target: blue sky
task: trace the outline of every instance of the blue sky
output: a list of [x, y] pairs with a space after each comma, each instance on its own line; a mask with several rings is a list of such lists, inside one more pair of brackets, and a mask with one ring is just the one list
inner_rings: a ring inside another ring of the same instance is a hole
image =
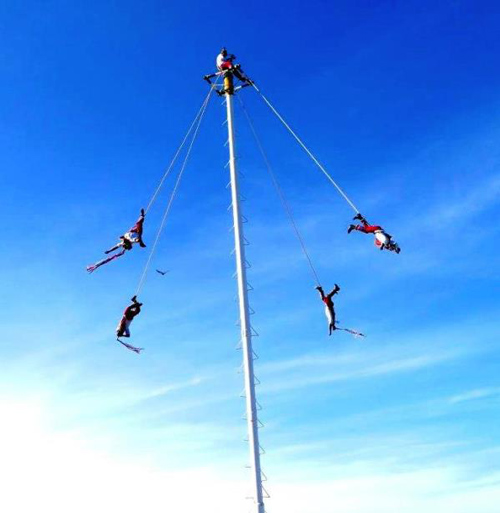
[[[241, 93], [292, 207], [324, 286], [342, 285], [336, 304], [339, 320], [368, 334], [359, 341], [339, 332], [329, 339], [322, 307], [303, 256], [279, 204], [241, 112], [236, 112], [248, 246], [257, 353], [258, 397], [263, 406], [261, 439], [270, 498], [266, 509], [291, 513], [466, 512], [496, 513], [500, 497], [499, 435], [500, 371], [499, 224], [500, 6], [494, 2], [236, 2], [224, 9], [212, 2], [181, 2], [145, 2], [3, 2], [0, 8], [0, 161], [5, 244], [1, 256], [5, 298], [0, 376], [2, 510], [19, 513], [47, 504], [54, 511], [148, 511], [247, 511], [247, 454], [239, 364], [236, 294], [227, 184], [224, 109], [219, 98], [212, 100], [152, 266], [170, 269], [168, 276], [149, 275], [143, 292], [144, 310], [132, 325], [133, 341], [147, 349], [140, 357], [117, 346], [113, 330], [137, 283], [148, 253], [137, 249], [89, 277], [85, 270], [133, 221], [147, 202], [208, 89], [200, 77], [211, 70], [221, 44], [236, 54], [251, 76], [370, 220], [383, 225], [402, 246], [401, 255], [377, 252], [368, 236], [346, 233], [352, 212], [251, 89]], [[173, 182], [170, 178], [147, 220], [145, 238], [150, 248]]]

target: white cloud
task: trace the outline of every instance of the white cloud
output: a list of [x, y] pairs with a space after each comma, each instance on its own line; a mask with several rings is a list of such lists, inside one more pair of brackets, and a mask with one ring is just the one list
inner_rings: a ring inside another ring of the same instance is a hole
[[90, 449], [88, 444], [72, 435], [51, 432], [44, 424], [43, 411], [34, 403], [4, 402], [3, 407], [4, 420], [0, 427], [0, 449], [2, 456], [0, 467], [0, 479], [2, 483], [2, 493], [0, 497], [0, 510], [12, 513], [26, 513], [30, 511], [49, 511], [53, 513], [61, 513], [70, 510], [77, 513], [119, 511], [123, 513], [142, 511], [157, 513], [173, 510], [180, 512], [200, 511], [226, 513], [244, 508], [245, 481], [237, 474], [223, 475], [216, 467], [215, 462], [208, 462], [206, 467], [180, 470], [174, 469], [161, 470], [139, 460], [113, 458], [109, 455]]
[[488, 388], [480, 388], [471, 390], [454, 396], [449, 399], [449, 402], [453, 404], [480, 399], [491, 397], [500, 396], [500, 387], [490, 387]]
[[[452, 194], [449, 190], [439, 202], [432, 205], [417, 218], [404, 224], [406, 231], [421, 233], [422, 229], [441, 230], [449, 230], [451, 225], [465, 219], [481, 213], [496, 204], [500, 201], [500, 175], [494, 174], [483, 180], [470, 186], [466, 191], [461, 194]], [[462, 226], [456, 224], [457, 229], [462, 230]]]
[[262, 388], [267, 392], [274, 392], [334, 382], [366, 378], [416, 370], [439, 364], [457, 357], [459, 353], [452, 351], [447, 351], [439, 354], [429, 355], [423, 355], [398, 359], [372, 364], [363, 365], [362, 361], [358, 361], [356, 365], [346, 370], [341, 370], [337, 364], [337, 368], [325, 373], [318, 373], [318, 371], [308, 375], [301, 375], [267, 384]]
[[497, 513], [500, 496], [500, 486], [493, 480], [480, 488], [473, 487], [463, 490], [458, 486], [459, 468], [447, 467], [410, 472], [386, 473], [382, 468], [358, 477], [320, 481], [315, 483], [300, 481], [289, 483], [279, 482], [273, 486], [273, 497], [269, 504], [269, 511], [286, 511], [290, 513], [381, 513], [404, 511], [408, 513], [419, 513], [424, 510], [428, 513], [469, 513], [473, 512], [490, 513]]
[[182, 382], [172, 383], [167, 384], [154, 389], [148, 392], [144, 392], [141, 396], [139, 400], [144, 400], [163, 396], [168, 394], [172, 392], [190, 388], [195, 387], [201, 384], [207, 378], [194, 377], [190, 379]]
[[[432, 329], [418, 329], [413, 332], [402, 334], [398, 340], [381, 340], [375, 345], [369, 344], [371, 338], [357, 342], [347, 349], [343, 347], [334, 352], [328, 351], [305, 354], [301, 356], [264, 363], [258, 366], [257, 371], [262, 378], [263, 392], [275, 392], [334, 382], [364, 379], [374, 377], [414, 371], [444, 364], [476, 353], [487, 352], [492, 349], [488, 343], [498, 330], [498, 325], [495, 321], [487, 322], [482, 319], [470, 318], [458, 324], [448, 324]], [[476, 337], [472, 341], [468, 334], [473, 328]], [[492, 312], [492, 318], [497, 316]]]
[[[157, 513], [174, 510], [180, 513], [199, 511], [210, 513], [233, 513], [237, 511], [249, 511], [250, 504], [246, 501], [248, 477], [245, 471], [230, 467], [223, 453], [203, 467], [181, 469], [156, 467], [139, 458], [118, 458], [90, 449], [88, 444], [73, 436], [51, 433], [44, 424], [43, 412], [36, 403], [3, 402], [4, 420], [0, 426], [0, 448], [2, 455], [0, 474], [2, 485], [0, 509], [12, 513], [27, 513], [34, 510], [61, 513], [70, 510], [77, 513], [119, 511], [123, 513], [149, 512]], [[424, 469], [394, 471], [381, 459], [321, 467], [322, 478], [310, 476], [304, 469], [304, 461], [274, 470], [269, 486], [272, 496], [267, 502], [268, 511], [286, 511], [290, 513], [375, 513], [404, 511], [414, 513], [424, 510], [428, 513], [469, 513], [474, 510], [483, 513], [496, 513], [500, 497], [500, 474], [493, 472], [466, 480], [467, 469], [460, 465], [432, 465]], [[305, 468], [313, 466], [309, 461]]]

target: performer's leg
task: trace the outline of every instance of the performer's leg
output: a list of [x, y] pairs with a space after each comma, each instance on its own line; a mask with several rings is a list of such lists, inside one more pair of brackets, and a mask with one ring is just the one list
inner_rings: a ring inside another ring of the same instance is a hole
[[118, 244], [109, 249], [105, 251], [105, 254], [108, 254], [118, 249], [121, 245], [121, 243]]

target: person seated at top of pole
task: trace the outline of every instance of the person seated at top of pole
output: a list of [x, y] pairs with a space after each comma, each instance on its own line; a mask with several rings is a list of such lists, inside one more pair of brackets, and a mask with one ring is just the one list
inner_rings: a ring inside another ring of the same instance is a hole
[[234, 64], [233, 61], [237, 57], [233, 54], [228, 54], [227, 49], [223, 47], [220, 52], [216, 58], [216, 66], [219, 71], [232, 71], [235, 76], [241, 81], [244, 82], [247, 80], [244, 76], [240, 70], [241, 66], [238, 64]]
[[227, 50], [224, 46], [219, 53], [216, 58], [216, 68], [220, 71], [228, 70], [236, 66], [231, 62], [237, 58], [234, 54], [228, 54]]
[[146, 246], [142, 238], [143, 230], [143, 226], [145, 218], [145, 213], [144, 209], [141, 209], [141, 214], [133, 227], [123, 235], [119, 237], [120, 241], [113, 247], [105, 251], [105, 254], [109, 254], [121, 248], [121, 251], [113, 255], [94, 264], [87, 266], [87, 271], [91, 273], [101, 266], [110, 262], [115, 259], [120, 257], [126, 253], [124, 252], [131, 250], [134, 244], [139, 244], [140, 247], [145, 248]]
[[218, 75], [222, 75], [227, 76], [229, 72], [239, 80], [246, 85], [251, 85], [252, 81], [246, 76], [241, 68], [241, 64], [236, 64], [232, 61], [236, 60], [236, 56], [233, 54], [229, 54], [226, 48], [222, 48], [220, 52], [216, 58], [216, 67], [218, 71], [215, 73], [207, 75], [203, 78], [210, 83], [210, 79]]
[[397, 243], [392, 240], [392, 236], [385, 232], [381, 226], [375, 225], [370, 225], [364, 217], [359, 213], [352, 219], [359, 220], [362, 224], [357, 225], [351, 224], [348, 229], [348, 234], [354, 230], [369, 234], [371, 233], [375, 235], [374, 243], [381, 250], [385, 249], [399, 253], [400, 249]]

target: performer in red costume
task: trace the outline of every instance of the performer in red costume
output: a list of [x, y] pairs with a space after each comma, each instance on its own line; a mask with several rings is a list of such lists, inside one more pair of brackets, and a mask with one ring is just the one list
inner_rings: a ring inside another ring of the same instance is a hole
[[375, 245], [381, 250], [385, 249], [391, 251], [400, 252], [400, 249], [398, 245], [392, 238], [381, 226], [375, 225], [370, 225], [364, 217], [359, 213], [353, 218], [356, 220], [360, 220], [362, 224], [355, 225], [351, 224], [348, 229], [348, 234], [354, 230], [369, 234], [372, 233], [375, 237]]
[[322, 300], [325, 304], [325, 313], [329, 323], [329, 336], [336, 328], [335, 324], [336, 320], [336, 316], [334, 308], [334, 304], [331, 298], [340, 291], [340, 288], [336, 283], [334, 288], [329, 294], [325, 295], [322, 287], [318, 285], [316, 288], [318, 291]]

